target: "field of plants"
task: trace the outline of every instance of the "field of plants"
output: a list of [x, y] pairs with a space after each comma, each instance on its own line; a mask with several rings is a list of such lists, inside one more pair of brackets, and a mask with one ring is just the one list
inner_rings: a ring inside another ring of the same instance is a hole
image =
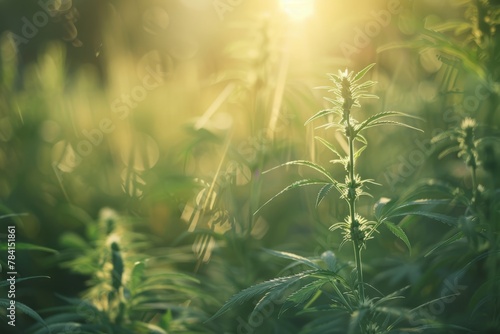
[[31, 334], [189, 334], [267, 334], [500, 333], [500, 31], [500, 1], [496, 0], [76, 0], [0, 0], [0, 332]]

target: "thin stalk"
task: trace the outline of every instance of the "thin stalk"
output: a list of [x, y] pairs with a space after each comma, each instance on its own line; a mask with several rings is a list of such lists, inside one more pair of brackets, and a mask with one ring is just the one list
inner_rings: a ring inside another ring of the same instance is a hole
[[[355, 258], [357, 274], [358, 282], [358, 289], [361, 301], [365, 299], [364, 287], [364, 283], [361, 260], [361, 246], [356, 235], [351, 239], [353, 239], [354, 254]], [[354, 168], [354, 139], [352, 133], [353, 133], [349, 118], [348, 116], [346, 120], [347, 124], [347, 131], [349, 146], [349, 177], [352, 185], [355, 179]], [[350, 219], [352, 225], [355, 221], [355, 206], [356, 198], [355, 194], [349, 195]], [[353, 189], [354, 194], [356, 189]]]
[[476, 167], [472, 166], [471, 169], [472, 188], [473, 192], [473, 201], [477, 200], [477, 192], [478, 188], [476, 171]]
[[355, 239], [353, 245], [354, 243], [354, 252], [357, 270], [358, 282], [358, 289], [360, 296], [360, 300], [365, 300], [364, 285], [362, 268], [361, 259], [361, 248], [359, 244], [359, 241]]

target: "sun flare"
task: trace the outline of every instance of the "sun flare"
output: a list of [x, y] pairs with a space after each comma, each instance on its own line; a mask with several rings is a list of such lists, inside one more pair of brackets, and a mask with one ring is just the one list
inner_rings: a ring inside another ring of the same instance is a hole
[[281, 5], [284, 11], [292, 20], [299, 21], [306, 19], [314, 14], [314, 0], [280, 0]]

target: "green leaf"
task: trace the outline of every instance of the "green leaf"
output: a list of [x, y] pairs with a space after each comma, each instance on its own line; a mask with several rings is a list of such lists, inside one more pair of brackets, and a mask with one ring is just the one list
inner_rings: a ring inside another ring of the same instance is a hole
[[69, 233], [64, 233], [60, 239], [60, 245], [61, 245], [65, 248], [71, 248], [80, 250], [84, 250], [88, 248], [89, 248], [89, 246], [86, 241], [86, 240], [76, 233], [68, 232]]
[[439, 159], [441, 159], [448, 155], [452, 153], [456, 153], [460, 151], [460, 147], [458, 146], [452, 146], [442, 151], [438, 156]]
[[378, 83], [375, 81], [365, 81], [365, 82], [355, 85], [356, 86], [352, 88], [353, 92], [358, 93], [362, 92], [365, 89], [373, 86]]
[[401, 116], [406, 114], [396, 111], [384, 111], [371, 116], [355, 127], [356, 132], [360, 132], [362, 130], [367, 126], [376, 121], [387, 117], [394, 116]]
[[268, 204], [277, 197], [282, 194], [292, 189], [293, 189], [304, 186], [320, 184], [328, 184], [330, 183], [322, 180], [302, 179], [304, 180], [297, 181], [288, 186], [268, 200], [254, 212], [255, 216], [262, 208]]
[[138, 333], [157, 334], [168, 334], [166, 331], [156, 325], [150, 323], [139, 321], [135, 321], [131, 324], [134, 328], [134, 332], [141, 331]]
[[420, 216], [433, 219], [434, 220], [444, 223], [451, 226], [455, 226], [456, 227], [458, 225], [457, 220], [458, 222], [457, 218], [450, 216], [442, 214], [432, 212], [424, 211], [408, 211], [401, 213], [394, 214], [390, 217], [412, 216], [410, 215], [413, 215]]
[[[42, 278], [46, 278], [50, 279], [50, 277], [48, 276], [28, 276], [30, 277], [18, 278], [15, 279], [16, 283], [17, 283], [28, 280]], [[6, 280], [2, 280], [1, 282], [0, 280], [0, 287], [4, 286], [8, 286], [9, 284], [10, 283]]]
[[3, 215], [0, 216], [0, 220], [8, 218], [12, 218], [12, 219], [16, 224], [20, 226], [22, 225], [22, 220], [18, 217], [27, 216], [30, 214], [26, 213], [15, 213], [13, 212], [5, 206], [0, 204], [0, 212], [7, 212], [7, 214]]
[[317, 119], [330, 114], [335, 113], [336, 113], [336, 110], [332, 109], [325, 109], [318, 112], [314, 115], [309, 118], [309, 119], [305, 121], [304, 125], [306, 125], [311, 122]]
[[448, 37], [444, 34], [427, 29], [422, 29], [422, 33], [425, 37], [428, 45], [437, 49], [448, 55], [458, 58], [462, 62], [463, 66], [467, 68], [483, 80], [486, 78], [486, 74], [485, 70], [482, 66], [483, 62], [478, 59], [476, 54], [473, 53], [470, 48], [464, 48], [455, 43], [451, 42]]
[[[414, 214], [418, 211], [419, 212], [427, 211], [430, 215], [436, 206], [449, 205], [451, 200], [445, 199], [420, 199], [404, 202], [404, 200], [396, 201], [392, 201], [386, 198], [381, 198], [379, 202], [375, 206], [375, 216], [377, 221], [382, 222], [393, 217], [397, 217]], [[437, 214], [438, 221], [443, 219], [447, 221], [451, 219], [454, 220], [454, 217], [446, 216]], [[448, 217], [448, 219], [444, 218]]]
[[102, 332], [103, 326], [101, 325], [83, 325], [77, 322], [68, 321], [62, 323], [52, 324], [45, 328], [36, 331], [32, 334], [48, 334], [69, 332], [70, 333], [72, 332], [80, 334], [93, 334]]
[[320, 190], [317, 197], [315, 206], [318, 207], [319, 205], [322, 201], [325, 198], [332, 188], [336, 187], [335, 186], [334, 184], [325, 184]]
[[161, 327], [168, 329], [169, 329], [170, 326], [172, 322], [173, 318], [171, 309], [167, 309], [169, 310], [161, 317], [160, 322]]
[[361, 154], [367, 147], [366, 143], [365, 145], [364, 145], [354, 153], [354, 159], [357, 159]]
[[281, 277], [266, 281], [245, 289], [234, 295], [211, 317], [206, 321], [210, 321], [214, 319], [219, 317], [234, 307], [241, 305], [275, 288], [282, 286], [283, 284], [288, 285], [298, 280], [308, 276], [318, 271], [308, 271], [289, 276]]
[[381, 120], [383, 121], [378, 121], [374, 122], [369, 125], [364, 127], [364, 129], [373, 127], [381, 125], [395, 125], [404, 127], [412, 129], [417, 131], [424, 132], [422, 129], [415, 127], [409, 125], [404, 123], [395, 121], [387, 120]]
[[288, 310], [293, 307], [295, 307], [305, 303], [314, 297], [319, 290], [320, 292], [323, 285], [329, 282], [329, 278], [320, 278], [307, 284], [296, 291], [289, 296], [286, 301], [282, 306], [279, 312], [278, 317], [279, 317]]
[[[41, 246], [39, 246], [27, 243], [17, 242], [15, 246], [16, 250], [25, 250], [40, 251], [52, 253], [58, 254], [58, 251], [53, 249]], [[7, 244], [0, 244], [0, 250], [3, 250], [8, 249]]]
[[322, 268], [314, 262], [307, 258], [292, 253], [286, 252], [278, 251], [267, 249], [265, 249], [266, 252], [272, 255], [277, 256], [282, 258], [296, 261], [304, 264], [314, 269], [321, 270], [322, 270]]
[[358, 72], [355, 76], [352, 81], [354, 83], [362, 79], [364, 76], [369, 70], [375, 66], [375, 63], [373, 63], [367, 66], [363, 69]]
[[338, 158], [342, 159], [343, 158], [342, 156], [335, 148], [331, 143], [324, 139], [320, 137], [316, 136], [314, 138], [324, 145], [327, 148], [333, 153], [338, 156]]
[[425, 254], [424, 257], [427, 257], [432, 254], [438, 249], [440, 248], [448, 245], [463, 238], [464, 235], [463, 235], [462, 231], [458, 231], [460, 232], [454, 233], [451, 237], [444, 239], [446, 240], [441, 241]]
[[142, 261], [137, 261], [139, 262], [135, 262], [135, 263], [130, 276], [130, 282], [129, 289], [133, 292], [138, 288], [143, 281], [145, 267], [145, 263]]
[[376, 221], [380, 221], [386, 218], [391, 211], [391, 210], [394, 206], [396, 202], [395, 201], [385, 197], [381, 197], [378, 201], [374, 206], [374, 214]]
[[388, 221], [385, 221], [384, 223], [387, 228], [397, 237], [399, 238], [405, 243], [409, 250], [411, 255], [411, 245], [408, 238], [406, 234], [402, 229], [402, 228]]
[[291, 165], [306, 166], [311, 168], [319, 172], [324, 176], [328, 178], [328, 180], [332, 183], [337, 184], [337, 183], [333, 178], [328, 172], [328, 171], [321, 166], [315, 163], [305, 160], [294, 160], [296, 161], [291, 161], [272, 168], [263, 173], [267, 173], [278, 168], [285, 166]]
[[486, 280], [480, 287], [476, 288], [474, 293], [470, 299], [469, 303], [469, 309], [472, 309], [471, 314], [472, 317], [484, 304], [490, 303], [490, 307], [494, 307], [495, 300], [495, 296], [491, 293], [493, 286], [499, 286], [500, 280], [500, 276], [495, 277], [491, 280]]
[[439, 32], [443, 32], [451, 30], [462, 29], [466, 28], [471, 29], [474, 27], [469, 23], [462, 21], [446, 21], [446, 22], [434, 25], [430, 27], [429, 26], [430, 30], [433, 30]]
[[353, 334], [357, 333], [361, 325], [361, 323], [363, 319], [368, 312], [368, 308], [358, 308], [360, 309], [354, 311], [351, 315], [351, 316], [349, 320], [349, 324], [347, 334]]
[[[33, 319], [38, 322], [46, 326], [45, 322], [44, 321], [38, 313], [26, 305], [20, 302], [16, 301], [15, 304], [16, 310], [19, 310]], [[0, 299], [0, 305], [4, 308], [8, 307], [10, 304], [11, 300], [9, 299]]]
[[362, 98], [370, 98], [379, 99], [379, 96], [375, 95], [376, 94], [360, 93], [356, 93], [358, 94], [354, 94], [354, 97], [359, 99]]
[[[409, 188], [401, 197], [405, 201], [414, 200], [418, 200], [424, 198], [436, 197], [455, 198], [456, 188], [444, 182], [438, 180], [432, 179], [424, 179], [426, 180], [419, 181], [416, 185]], [[451, 202], [451, 200], [448, 201]]]

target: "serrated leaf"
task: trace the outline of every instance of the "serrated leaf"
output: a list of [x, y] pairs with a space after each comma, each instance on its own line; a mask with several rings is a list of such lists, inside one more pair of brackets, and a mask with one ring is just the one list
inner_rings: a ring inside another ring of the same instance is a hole
[[[19, 310], [33, 319], [38, 322], [46, 326], [45, 322], [44, 321], [38, 313], [26, 305], [20, 302], [16, 301], [15, 304], [16, 310]], [[0, 305], [4, 308], [8, 307], [10, 305], [11, 301], [10, 299], [0, 299]]]
[[299, 262], [304, 264], [314, 269], [321, 270], [322, 268], [314, 262], [307, 258], [302, 256], [287, 252], [271, 250], [269, 249], [265, 249], [266, 252], [272, 255], [277, 256], [281, 258], [287, 259]]
[[385, 225], [393, 234], [404, 242], [408, 248], [411, 255], [411, 245], [409, 240], [405, 232], [399, 226], [387, 221], [384, 222]]
[[366, 73], [372, 68], [375, 66], [375, 63], [371, 63], [373, 64], [370, 64], [361, 70], [356, 74], [352, 80], [353, 84], [354, 83], [357, 81], [358, 81], [363, 78]]
[[395, 116], [399, 116], [406, 115], [402, 113], [397, 111], [383, 111], [371, 116], [361, 123], [355, 127], [356, 131], [358, 132], [362, 130], [367, 126], [376, 121], [382, 119], [386, 117]]
[[388, 216], [388, 213], [391, 212], [391, 208], [395, 205], [395, 201], [385, 197], [383, 197], [379, 199], [379, 200], [374, 206], [374, 215], [377, 221], [379, 221], [383, 219]]
[[489, 302], [493, 304], [495, 300], [495, 296], [491, 294], [491, 286], [498, 286], [500, 282], [500, 276], [498, 276], [492, 280], [487, 280], [480, 286], [476, 289], [469, 302], [469, 309], [473, 307], [473, 308], [470, 314], [472, 316], [484, 305]]
[[407, 212], [393, 214], [391, 217], [412, 216], [411, 215], [421, 216], [435, 220], [446, 224], [452, 226], [457, 226], [457, 219], [454, 217], [432, 212], [424, 211], [405, 211]]
[[375, 81], [365, 81], [365, 82], [355, 85], [356, 86], [352, 88], [353, 92], [360, 92], [367, 88], [371, 87], [377, 84], [377, 82]]
[[295, 292], [290, 295], [286, 300], [286, 301], [282, 306], [279, 312], [278, 317], [279, 317], [288, 310], [293, 307], [298, 306], [305, 303], [309, 300], [314, 297], [316, 293], [320, 290], [323, 285], [329, 282], [329, 278], [320, 278], [305, 285]]
[[335, 185], [333, 184], [327, 184], [323, 186], [318, 193], [315, 206], [318, 207], [319, 205], [326, 196], [327, 196], [331, 189], [335, 187]]
[[279, 287], [280, 285], [289, 283], [291, 281], [295, 281], [311, 274], [317, 272], [317, 270], [310, 270], [312, 271], [307, 271], [294, 275], [276, 278], [271, 280], [260, 283], [245, 289], [234, 295], [212, 316], [206, 321], [210, 321], [217, 318], [231, 309], [232, 307], [241, 305], [249, 301], [257, 296], [259, 296], [274, 288]]
[[[388, 199], [383, 198], [384, 202], [377, 203], [375, 207], [375, 217], [378, 222], [383, 222], [388, 219], [409, 215], [418, 215], [430, 217], [435, 206], [444, 205], [450, 205], [450, 200], [446, 199], [425, 199], [411, 200], [406, 202], [398, 201], [391, 201]], [[435, 219], [449, 224], [453, 221], [455, 221], [455, 218], [441, 214], [435, 213]]]
[[324, 145], [327, 148], [333, 153], [338, 156], [338, 158], [342, 159], [343, 158], [342, 156], [331, 143], [324, 139], [320, 137], [316, 136], [314, 138]]
[[328, 182], [320, 180], [317, 180], [306, 179], [298, 181], [297, 181], [286, 187], [267, 201], [254, 212], [255, 216], [262, 208], [268, 204], [277, 197], [286, 192], [292, 189], [293, 189], [304, 186], [320, 184], [327, 184]]
[[430, 250], [423, 256], [426, 257], [432, 254], [438, 249], [440, 248], [448, 245], [463, 238], [464, 235], [463, 234], [460, 230], [459, 232], [454, 234], [450, 237], [442, 241], [441, 241], [437, 244]]
[[319, 165], [310, 161], [304, 160], [297, 160], [293, 161], [290, 161], [272, 168], [263, 173], [267, 173], [281, 167], [287, 166], [291, 165], [304, 166], [308, 167], [319, 172], [324, 176], [327, 177], [330, 182], [335, 184], [337, 183], [326, 169]]
[[414, 200], [401, 203], [396, 206], [393, 211], [396, 212], [401, 210], [404, 209], [412, 207], [433, 207], [441, 205], [448, 205], [450, 204], [450, 200], [446, 199], [416, 199], [418, 200]]
[[446, 198], [451, 198], [455, 197], [454, 193], [455, 193], [456, 188], [444, 182], [438, 180], [432, 179], [426, 179], [418, 182], [417, 184], [409, 188], [401, 197], [405, 199], [405, 201], [414, 200], [425, 198], [436, 197], [436, 195], [443, 196]]
[[[333, 109], [325, 109], [318, 112], [305, 121], [304, 125], [306, 125], [315, 120], [322, 117], [337, 112]], [[330, 102], [332, 102], [331, 100]]]
[[381, 125], [395, 125], [404, 127], [412, 129], [417, 131], [424, 132], [422, 129], [415, 127], [409, 125], [401, 122], [387, 120], [383, 120], [381, 121], [377, 121], [372, 123], [364, 128], [365, 129]]

